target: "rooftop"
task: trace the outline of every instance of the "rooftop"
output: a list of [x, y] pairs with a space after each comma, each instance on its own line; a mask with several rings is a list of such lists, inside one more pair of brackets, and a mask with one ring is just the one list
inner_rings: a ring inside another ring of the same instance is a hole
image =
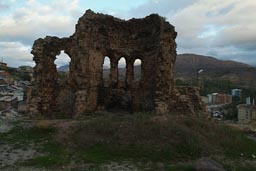
[[247, 104], [241, 104], [236, 107], [240, 108], [244, 108], [256, 110], [256, 105], [252, 105], [251, 103], [251, 105]]
[[10, 96], [2, 96], [4, 97], [0, 97], [0, 101], [10, 102], [16, 99], [18, 97]]

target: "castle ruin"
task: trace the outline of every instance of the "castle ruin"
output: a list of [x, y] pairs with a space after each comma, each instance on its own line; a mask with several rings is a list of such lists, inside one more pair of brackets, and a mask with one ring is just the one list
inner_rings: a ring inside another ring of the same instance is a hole
[[[127, 21], [116, 18], [112, 16], [95, 13], [88, 9], [85, 14], [79, 19], [75, 33], [71, 36], [67, 38], [62, 38], [46, 36], [44, 39], [40, 38], [35, 41], [31, 52], [34, 56], [33, 60], [35, 61], [36, 65], [34, 69], [35, 76], [35, 80], [29, 96], [28, 103], [30, 113], [51, 116], [57, 113], [70, 114], [74, 116], [78, 116], [84, 113], [93, 111], [104, 110], [119, 109], [131, 112], [142, 111], [154, 111], [158, 113], [166, 113], [174, 111], [185, 112], [193, 112], [203, 110], [203, 105], [200, 99], [198, 88], [188, 87], [176, 87], [174, 82], [173, 71], [176, 58], [176, 46], [175, 39], [177, 35], [174, 27], [157, 14], [153, 14], [142, 19], [131, 19]], [[63, 50], [71, 59], [68, 78], [64, 82], [60, 83], [55, 61], [57, 56]], [[125, 80], [119, 80], [118, 62], [122, 56], [126, 61], [126, 73]], [[110, 57], [110, 72], [108, 81], [103, 79], [103, 63], [106, 56]], [[134, 63], [136, 59], [141, 59], [141, 80], [134, 80]]]

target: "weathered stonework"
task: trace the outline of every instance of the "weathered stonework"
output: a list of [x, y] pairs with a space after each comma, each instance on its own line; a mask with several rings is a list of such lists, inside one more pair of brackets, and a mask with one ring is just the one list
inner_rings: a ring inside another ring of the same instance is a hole
[[[133, 19], [126, 21], [107, 15], [100, 14], [87, 10], [85, 14], [79, 20], [74, 34], [68, 38], [61, 38], [48, 36], [43, 39], [39, 39], [35, 41], [31, 52], [34, 56], [33, 60], [35, 61], [36, 65], [34, 69], [35, 73], [35, 80], [34, 87], [31, 91], [29, 102], [29, 109], [31, 113], [46, 115], [53, 115], [57, 113], [79, 115], [89, 111], [119, 109], [130, 111], [155, 111], [159, 113], [169, 112], [174, 110], [194, 112], [196, 110], [200, 110], [194, 102], [188, 102], [192, 107], [184, 107], [183, 101], [180, 98], [181, 94], [178, 88], [175, 87], [173, 77], [173, 70], [176, 58], [176, 46], [175, 39], [177, 34], [173, 26], [171, 25], [158, 15], [153, 14], [142, 19]], [[54, 62], [57, 56], [62, 50], [71, 57], [69, 76], [64, 83], [59, 83], [57, 70]], [[125, 81], [118, 80], [118, 62], [121, 57], [126, 58], [126, 77]], [[105, 56], [109, 57], [111, 62], [110, 77], [108, 81], [103, 81], [103, 64]], [[141, 68], [142, 76], [139, 81], [134, 81], [134, 61], [139, 58], [142, 62]]]

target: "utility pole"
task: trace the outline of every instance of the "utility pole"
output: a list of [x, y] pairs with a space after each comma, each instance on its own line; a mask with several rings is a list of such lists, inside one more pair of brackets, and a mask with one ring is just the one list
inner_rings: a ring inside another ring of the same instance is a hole
[[199, 76], [204, 70], [202, 69], [198, 69], [196, 75], [197, 79], [196, 77], [197, 81], [196, 79], [197, 83], [197, 86], [200, 87], [200, 83]]

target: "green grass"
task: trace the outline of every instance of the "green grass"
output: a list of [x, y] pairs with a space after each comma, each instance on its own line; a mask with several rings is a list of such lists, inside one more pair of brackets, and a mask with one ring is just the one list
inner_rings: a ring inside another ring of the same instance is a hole
[[201, 153], [201, 149], [198, 137], [190, 136], [189, 130], [183, 129], [179, 129], [172, 123], [161, 124], [153, 123], [148, 115], [137, 114], [124, 119], [122, 118], [117, 119], [116, 117], [113, 118], [109, 116], [105, 117], [103, 116], [92, 119], [84, 124], [74, 133], [74, 137], [71, 138], [75, 144], [88, 160], [91, 160], [95, 162], [100, 162], [109, 160], [122, 159], [150, 160], [154, 161], [169, 160], [174, 160], [182, 158], [198, 158]]
[[46, 129], [41, 129], [37, 127], [25, 128], [24, 128], [21, 126], [15, 126], [12, 130], [6, 133], [0, 133], [0, 138], [2, 143], [15, 144], [19, 144], [34, 143], [46, 140], [54, 133], [54, 129], [53, 127]]
[[[186, 164], [196, 160], [202, 156], [222, 156], [222, 158], [234, 161], [252, 160], [252, 154], [256, 155], [256, 143], [249, 139], [241, 131], [200, 118], [185, 116], [157, 116], [152, 113], [139, 113], [131, 115], [116, 116], [111, 114], [104, 114], [97, 116], [91, 116], [84, 119], [76, 121], [76, 125], [71, 128], [72, 132], [69, 137], [65, 137], [65, 141], [56, 141], [56, 135], [63, 132], [59, 131], [60, 128], [51, 126], [47, 121], [35, 124], [29, 128], [25, 128], [18, 123], [10, 132], [0, 134], [1, 143], [10, 144], [17, 148], [28, 148], [32, 147], [44, 154], [21, 163], [20, 165], [26, 166], [49, 167], [60, 166], [68, 164], [72, 161], [76, 163], [92, 163], [96, 166], [113, 161], [117, 162], [128, 161], [135, 163], [140, 162], [145, 163], [151, 160], [153, 163], [160, 162], [165, 164], [166, 170], [176, 170], [193, 171], [193, 164]], [[234, 166], [227, 164], [223, 161], [218, 161], [225, 165], [227, 170], [234, 171], [255, 169], [250, 166], [243, 167], [238, 164]], [[175, 164], [182, 161], [183, 164]]]
[[[162, 161], [167, 160], [171, 161], [180, 160], [194, 160], [201, 157], [203, 153], [205, 156], [217, 155], [222, 155], [228, 158], [232, 158], [237, 159], [241, 158], [248, 159], [252, 159], [251, 155], [256, 153], [256, 143], [249, 139], [241, 131], [225, 126], [214, 123], [203, 119], [191, 117], [183, 117], [170, 119], [166, 122], [162, 123], [153, 122], [152, 117], [153, 115], [141, 113], [120, 118], [109, 115], [92, 118], [88, 121], [80, 125], [80, 128], [76, 130], [72, 139], [73, 143], [80, 149], [82, 158], [98, 163], [98, 162], [109, 161], [119, 159], [130, 159], [143, 160]], [[239, 155], [242, 153], [244, 154], [243, 156]]]
[[126, 160], [131, 161], [151, 161], [156, 162], [161, 161], [166, 162], [171, 161], [175, 161], [180, 159], [184, 160], [190, 158], [185, 155], [178, 152], [174, 150], [166, 149], [154, 149], [153, 145], [152, 147], [146, 146], [146, 147], [134, 145], [135, 146], [122, 146], [114, 145], [116, 146], [110, 145], [96, 145], [83, 149], [82, 149], [78, 152], [79, 158], [86, 162], [95, 163], [100, 164], [110, 162], [110, 161], [114, 161], [118, 162]]
[[60, 144], [55, 143], [55, 142], [50, 141], [46, 143], [45, 143], [38, 148], [38, 151], [41, 152], [46, 153], [46, 155], [36, 157], [32, 159], [27, 160], [26, 162], [22, 163], [22, 165], [29, 166], [45, 167], [56, 166], [60, 166], [70, 162], [70, 157], [69, 153], [65, 147]]
[[140, 161], [149, 161], [147, 160], [154, 161], [166, 161], [169, 157], [170, 159], [170, 155], [167, 155], [166, 156], [166, 152], [169, 154], [169, 151], [156, 151], [153, 147], [149, 149], [141, 146], [142, 147], [136, 146], [126, 146], [100, 145], [95, 145], [88, 148], [80, 150], [78, 154], [80, 159], [82, 159], [87, 162], [100, 164], [105, 163], [112, 161], [120, 162], [124, 160], [135, 161], [139, 160]]
[[256, 166], [248, 165], [249, 164], [244, 165], [246, 164], [233, 163], [231, 164], [224, 164], [225, 169], [228, 171], [254, 171], [256, 170]]
[[19, 148], [24, 149], [33, 148], [42, 153], [44, 155], [42, 156], [37, 157], [18, 164], [25, 166], [32, 166], [47, 167], [55, 165], [59, 165], [64, 163], [68, 161], [67, 160], [68, 156], [64, 146], [60, 144], [55, 142], [52, 137], [55, 134], [56, 130], [54, 127], [50, 126], [42, 127], [39, 125], [32, 126], [27, 128], [25, 128], [17, 123], [13, 129], [7, 133], [0, 133], [0, 135], [1, 143], [10, 145], [14, 148]]
[[221, 136], [221, 141], [217, 143], [224, 149], [224, 153], [227, 157], [232, 158], [239, 158], [242, 153], [244, 158], [252, 159], [252, 154], [256, 155], [256, 143], [252, 140], [247, 138], [245, 134], [237, 130], [229, 128], [223, 127], [222, 126], [222, 130], [219, 131], [222, 131], [218, 133], [221, 135], [225, 135], [226, 136]]
[[192, 164], [175, 164], [177, 165], [174, 164], [172, 165], [167, 165], [166, 168], [167, 171], [196, 171], [196, 170]]

